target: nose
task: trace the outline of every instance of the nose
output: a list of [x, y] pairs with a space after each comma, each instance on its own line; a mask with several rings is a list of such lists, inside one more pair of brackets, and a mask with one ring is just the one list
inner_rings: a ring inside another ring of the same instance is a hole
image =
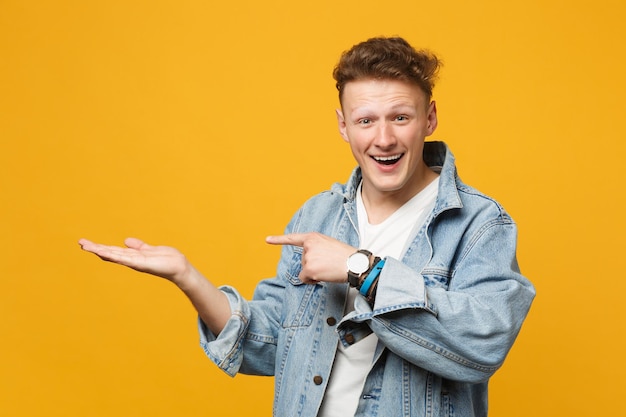
[[393, 147], [397, 142], [392, 124], [386, 121], [379, 124], [379, 128], [376, 135], [375, 144], [378, 148], [387, 149]]

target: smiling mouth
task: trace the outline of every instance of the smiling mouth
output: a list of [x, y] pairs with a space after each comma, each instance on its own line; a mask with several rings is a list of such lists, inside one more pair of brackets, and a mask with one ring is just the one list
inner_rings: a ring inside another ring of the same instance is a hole
[[373, 159], [378, 163], [384, 165], [392, 165], [399, 161], [403, 156], [405, 154], [397, 154], [399, 155], [383, 156], [372, 156], [372, 160]]

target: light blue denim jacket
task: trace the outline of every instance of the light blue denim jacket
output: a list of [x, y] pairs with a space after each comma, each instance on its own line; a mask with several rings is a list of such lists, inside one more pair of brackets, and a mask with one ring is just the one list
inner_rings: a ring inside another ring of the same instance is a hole
[[[316, 416], [329, 378], [338, 341], [348, 346], [374, 331], [379, 339], [372, 368], [367, 377], [356, 415], [372, 417], [427, 416], [487, 416], [487, 380], [501, 366], [519, 331], [535, 294], [532, 284], [520, 274], [516, 258], [516, 224], [497, 202], [461, 182], [456, 173], [453, 156], [443, 142], [427, 142], [423, 153], [427, 165], [441, 167], [438, 196], [433, 211], [412, 239], [401, 259], [387, 258], [379, 279], [377, 295], [373, 310], [361, 296], [356, 297], [355, 311], [342, 319], [349, 285], [324, 283], [304, 284], [297, 278], [301, 267], [301, 247], [283, 246], [276, 277], [259, 282], [252, 301], [245, 300], [233, 287], [221, 287], [231, 302], [232, 316], [217, 338], [199, 321], [201, 345], [210, 359], [229, 375], [240, 373], [275, 376], [274, 415], [279, 417]], [[306, 202], [289, 223], [285, 233], [319, 232], [359, 248], [355, 195], [361, 176], [358, 167], [345, 185], [337, 184]]]

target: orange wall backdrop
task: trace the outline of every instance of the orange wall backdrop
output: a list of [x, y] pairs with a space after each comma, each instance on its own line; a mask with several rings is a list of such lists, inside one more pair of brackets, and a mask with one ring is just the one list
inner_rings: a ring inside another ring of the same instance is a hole
[[415, 45], [435, 50], [446, 62], [435, 92], [441, 122], [434, 138], [448, 141], [458, 159], [461, 178], [501, 201], [519, 223], [519, 257], [523, 270], [537, 286], [538, 296], [516, 345], [491, 384], [491, 416], [611, 416], [625, 391], [625, 343], [624, 202], [626, 7], [623, 1], [353, 1], [118, 1], [36, 1], [4, 0], [0, 2], [0, 316], [0, 416], [235, 416], [272, 414], [272, 378], [227, 377], [205, 358], [198, 344], [194, 310], [171, 283], [102, 262], [78, 249], [79, 237], [119, 245], [127, 235], [180, 248], [216, 284], [232, 283], [250, 297], [257, 281], [274, 273], [280, 249], [264, 244], [265, 235], [280, 233], [297, 207], [311, 195], [347, 178], [354, 164], [349, 151], [337, 133], [334, 112], [337, 102], [331, 71], [340, 53], [355, 43], [375, 35], [402, 35]]

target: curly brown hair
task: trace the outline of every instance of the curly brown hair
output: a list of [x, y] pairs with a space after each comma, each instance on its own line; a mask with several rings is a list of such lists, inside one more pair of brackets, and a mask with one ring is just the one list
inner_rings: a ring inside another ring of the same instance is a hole
[[418, 85], [424, 92], [428, 100], [430, 100], [441, 62], [434, 54], [426, 50], [416, 50], [404, 39], [400, 37], [375, 37], [355, 45], [349, 50], [344, 52], [333, 72], [333, 76], [336, 81], [340, 102], [344, 87], [348, 82], [365, 79], [385, 79], [405, 81]]

